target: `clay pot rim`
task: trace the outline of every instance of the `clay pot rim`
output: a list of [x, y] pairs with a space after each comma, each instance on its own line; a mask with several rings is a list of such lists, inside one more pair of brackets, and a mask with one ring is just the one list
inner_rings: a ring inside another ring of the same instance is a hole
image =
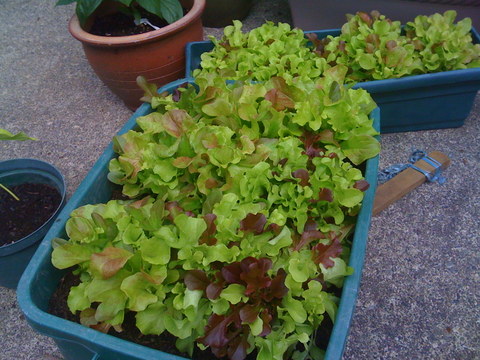
[[74, 14], [69, 23], [69, 30], [72, 36], [83, 43], [95, 46], [109, 46], [116, 47], [137, 45], [137, 44], [149, 42], [164, 37], [168, 37], [182, 30], [196, 20], [201, 17], [206, 4], [206, 0], [193, 0], [193, 5], [186, 15], [174, 22], [160, 29], [136, 35], [108, 37], [109, 36], [100, 36], [91, 34], [82, 29], [78, 17]]

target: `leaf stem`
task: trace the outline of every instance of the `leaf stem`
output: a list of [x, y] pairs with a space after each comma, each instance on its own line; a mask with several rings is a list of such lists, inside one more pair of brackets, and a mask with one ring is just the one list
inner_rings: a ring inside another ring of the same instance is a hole
[[4, 189], [7, 193], [11, 195], [15, 200], [20, 201], [19, 197], [15, 195], [12, 191], [7, 188], [7, 187], [0, 183], [0, 188]]

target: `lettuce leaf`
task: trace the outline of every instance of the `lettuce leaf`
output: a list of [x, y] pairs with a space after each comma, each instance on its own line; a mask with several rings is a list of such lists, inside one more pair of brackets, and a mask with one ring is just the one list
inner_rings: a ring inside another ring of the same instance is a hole
[[455, 10], [450, 10], [441, 15], [437, 13], [430, 16], [417, 16], [413, 22], [408, 22], [405, 27], [406, 34], [409, 39], [415, 46], [419, 54], [421, 60], [428, 72], [446, 71], [476, 67], [480, 67], [480, 44], [473, 44], [471, 34], [472, 22], [470, 18], [465, 18], [455, 24], [454, 22], [457, 14]]

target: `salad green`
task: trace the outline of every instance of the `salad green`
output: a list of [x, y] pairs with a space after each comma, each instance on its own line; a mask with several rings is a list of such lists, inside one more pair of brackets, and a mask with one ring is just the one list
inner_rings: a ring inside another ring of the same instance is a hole
[[471, 19], [466, 18], [455, 24], [456, 12], [451, 10], [442, 14], [434, 14], [430, 16], [417, 16], [413, 22], [407, 23], [403, 32], [399, 21], [392, 21], [374, 10], [369, 14], [360, 11], [355, 16], [350, 15], [347, 23], [342, 27], [341, 34], [335, 37], [331, 36], [321, 40], [313, 39], [322, 57], [332, 64], [344, 64], [349, 67], [348, 80], [354, 82], [394, 78], [418, 74], [469, 68], [480, 66], [480, 44], [473, 44], [471, 34]]
[[423, 66], [420, 58], [415, 51], [415, 47], [406, 37], [401, 35], [401, 25], [399, 21], [392, 21], [375, 11], [370, 15], [359, 11], [355, 16], [350, 16], [348, 22], [342, 26], [341, 35], [335, 37], [331, 36], [324, 40], [322, 56], [330, 63], [344, 64], [349, 67], [350, 72], [348, 78], [354, 82], [400, 77], [423, 72]]
[[82, 324], [98, 329], [120, 331], [126, 312], [135, 312], [137, 326], [143, 334], [173, 334], [179, 351], [191, 354], [195, 347], [211, 350], [215, 356], [241, 360], [254, 350], [258, 359], [318, 359], [323, 352], [315, 346], [316, 330], [327, 315], [334, 321], [338, 300], [334, 292], [353, 270], [347, 266], [350, 233], [368, 185], [356, 165], [378, 154], [380, 147], [369, 115], [375, 105], [367, 91], [342, 87], [347, 69], [341, 65], [328, 69], [314, 87], [288, 84], [284, 77], [275, 77], [263, 83], [227, 83], [221, 78], [209, 75], [197, 77], [196, 82], [169, 94], [156, 95], [151, 87], [143, 83], [154, 112], [137, 120], [139, 129], [114, 138], [114, 147], [119, 156], [111, 160], [109, 179], [120, 186], [132, 200], [112, 200], [105, 204], [86, 205], [73, 211], [65, 227], [69, 240], [55, 239], [51, 262], [61, 270], [74, 266], [82, 282], [70, 291], [68, 306], [73, 313], [79, 313]]
[[218, 40], [213, 37], [209, 38], [215, 45], [213, 51], [201, 54], [202, 69], [198, 69], [193, 72], [194, 77], [207, 72], [233, 80], [242, 80], [265, 81], [275, 76], [282, 76], [288, 84], [297, 83], [311, 83], [320, 76], [329, 67], [326, 61], [315, 54], [312, 50], [312, 46], [304, 36], [303, 31], [296, 28], [292, 29], [289, 24], [267, 22], [261, 26], [246, 33], [242, 32], [242, 22], [234, 20], [233, 25], [225, 27], [223, 39]]
[[455, 23], [456, 12], [452, 10], [444, 13], [427, 16], [417, 16], [414, 21], [406, 24], [403, 31], [400, 21], [393, 21], [376, 11], [370, 13], [358, 12], [354, 15], [347, 15], [348, 20], [342, 27], [340, 35], [318, 39], [315, 33], [308, 33], [304, 36], [302, 31], [290, 28], [288, 24], [275, 25], [269, 22], [247, 33], [241, 32], [242, 24], [238, 21], [233, 25], [225, 28], [224, 35], [221, 40], [211, 39], [214, 44], [214, 50], [201, 54], [201, 68], [193, 71], [194, 76], [208, 73], [234, 80], [244, 80], [263, 81], [274, 76], [283, 76], [289, 85], [299, 82], [312, 85], [329, 67], [341, 64], [348, 67], [347, 83], [394, 78], [426, 73], [480, 67], [480, 44], [473, 44], [471, 34], [471, 19], [467, 18]]
[[472, 44], [471, 30], [472, 26], [472, 22], [470, 18], [465, 18], [455, 24], [456, 12], [452, 10], [444, 12], [443, 16], [439, 14], [435, 14], [431, 16], [417, 16], [413, 22], [408, 22], [405, 27], [407, 37], [415, 46], [426, 72], [431, 72], [444, 71], [467, 68], [480, 67], [480, 44]]

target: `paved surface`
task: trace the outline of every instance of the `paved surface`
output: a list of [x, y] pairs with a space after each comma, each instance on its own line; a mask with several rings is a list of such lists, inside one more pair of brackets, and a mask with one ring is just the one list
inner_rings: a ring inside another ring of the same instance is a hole
[[[448, 179], [445, 185], [424, 185], [396, 203], [373, 220], [359, 297], [344, 359], [480, 359], [480, 219], [479, 191], [480, 155], [480, 95], [475, 105], [463, 127], [455, 129], [383, 135], [382, 140], [381, 166], [405, 162], [412, 148], [443, 151], [451, 157], [452, 164], [445, 174]], [[54, 1], [0, 0], [0, 126], [13, 132], [24, 131], [40, 140], [36, 142], [0, 142], [0, 160], [21, 157], [33, 157], [51, 162], [62, 171], [68, 182], [68, 196], [70, 196], [113, 136], [132, 114], [95, 76], [86, 61], [80, 45], [65, 29], [73, 7], [53, 7]], [[62, 358], [53, 342], [31, 330], [17, 307], [14, 292], [0, 287], [0, 360], [23, 359], [53, 360]], [[261, 0], [246, 23], [250, 27], [261, 24], [264, 19], [290, 21], [286, 0]]]

